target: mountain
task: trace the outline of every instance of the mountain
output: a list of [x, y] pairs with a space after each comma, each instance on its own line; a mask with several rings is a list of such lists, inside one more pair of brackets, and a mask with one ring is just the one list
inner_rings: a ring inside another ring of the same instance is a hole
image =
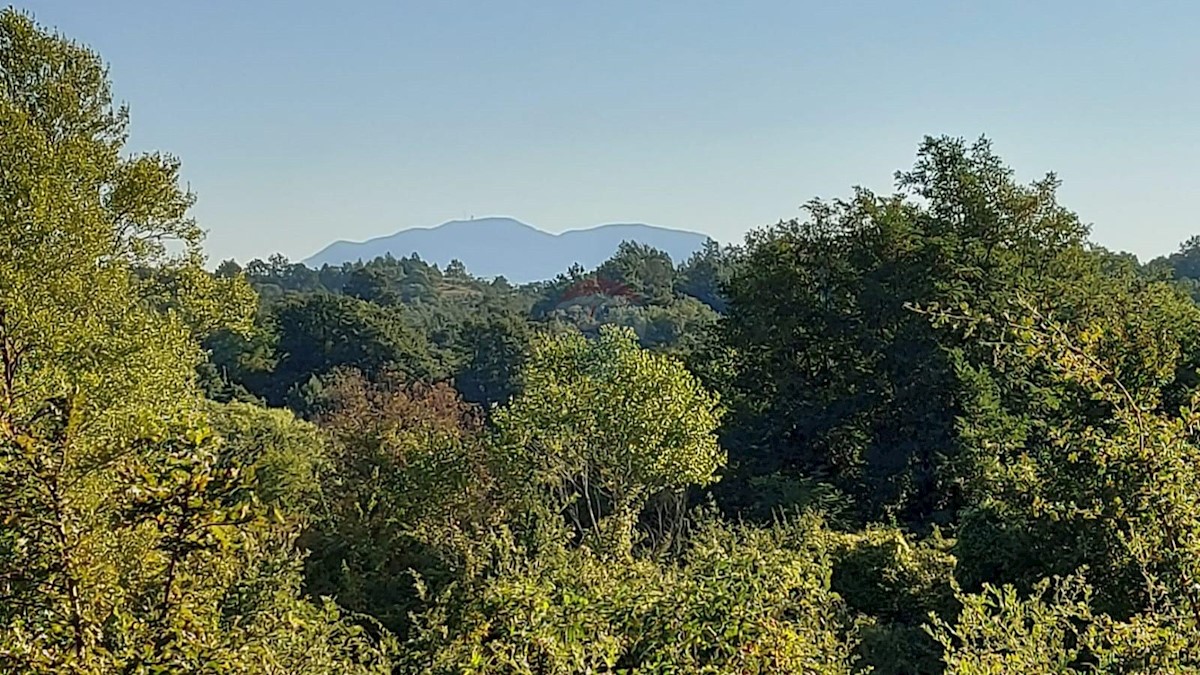
[[472, 274], [483, 277], [503, 276], [516, 284], [549, 279], [577, 263], [591, 270], [612, 255], [622, 241], [633, 241], [666, 251], [676, 263], [685, 260], [704, 245], [708, 237], [704, 234], [640, 224], [608, 224], [554, 235], [511, 218], [489, 217], [478, 219], [451, 221], [432, 228], [413, 228], [363, 242], [337, 241], [303, 262], [312, 268], [326, 264], [337, 266], [346, 262], [367, 261], [389, 254], [398, 259], [416, 253], [424, 260], [443, 267], [454, 259], [460, 260]]

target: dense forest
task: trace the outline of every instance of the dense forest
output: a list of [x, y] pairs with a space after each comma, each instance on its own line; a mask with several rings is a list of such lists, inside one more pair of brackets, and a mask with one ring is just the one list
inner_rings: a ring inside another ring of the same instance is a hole
[[4, 673], [1200, 673], [1200, 236], [1148, 264], [1088, 242], [1088, 227], [1056, 200], [1056, 177], [1021, 184], [985, 140], [927, 137], [889, 195], [854, 188], [842, 199], [808, 202], [803, 217], [754, 230], [737, 246], [710, 245], [687, 261], [629, 242], [597, 269], [570, 268], [553, 280], [520, 286], [405, 256], [313, 270], [280, 257], [210, 267], [175, 157], [126, 152], [128, 110], [114, 103], [101, 57], [10, 9], [0, 17], [0, 668]]

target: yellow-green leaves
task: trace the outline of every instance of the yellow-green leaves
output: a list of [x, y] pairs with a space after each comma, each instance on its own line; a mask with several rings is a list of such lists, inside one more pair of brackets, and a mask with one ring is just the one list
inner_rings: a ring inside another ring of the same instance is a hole
[[[0, 14], [0, 196], [0, 329], [11, 348], [3, 364], [6, 416], [16, 421], [33, 413], [42, 400], [57, 396], [76, 397], [86, 426], [110, 437], [120, 434], [113, 426], [150, 408], [177, 409], [189, 399], [194, 367], [202, 355], [192, 338], [200, 331], [245, 320], [253, 301], [243, 282], [205, 279], [197, 249], [202, 233], [186, 213], [193, 199], [179, 184], [179, 162], [163, 155], [121, 156], [126, 130], [126, 111], [113, 107], [105, 68], [96, 53], [44, 30], [13, 9]], [[170, 265], [172, 302], [150, 302], [155, 289], [134, 281], [134, 267]], [[185, 256], [167, 255], [172, 242], [183, 243]]]
[[768, 528], [734, 527], [711, 521], [698, 522], [686, 549], [677, 560], [632, 559], [617, 563], [584, 547], [505, 564], [505, 574], [488, 578], [459, 597], [460, 607], [448, 607], [445, 598], [431, 602], [402, 655], [404, 672], [501, 674], [656, 673], [780, 673], [846, 675], [856, 671], [853, 653], [857, 641], [841, 600], [829, 588], [829, 538], [815, 518]]
[[980, 593], [957, 593], [962, 609], [954, 623], [933, 616], [926, 631], [944, 648], [945, 675], [1000, 675], [1011, 673], [1136, 673], [1148, 675], [1195, 672], [1198, 644], [1191, 629], [1172, 620], [1169, 615], [1152, 612], [1119, 620], [1094, 611], [1091, 587], [1081, 575], [1038, 582], [1027, 597], [1009, 584], [999, 587], [986, 584]]
[[714, 435], [722, 412], [714, 395], [707, 393], [679, 361], [638, 348], [632, 330], [607, 327], [595, 341], [573, 332], [537, 339], [523, 371], [523, 393], [495, 415], [510, 466], [521, 478], [575, 504], [578, 526], [588, 528], [607, 515], [617, 516], [624, 538], [648, 497], [661, 491], [711, 483], [726, 459]]
[[[243, 436], [224, 446], [205, 422], [193, 379], [202, 354], [196, 339], [217, 328], [244, 328], [255, 298], [241, 278], [213, 278], [200, 267], [200, 231], [187, 213], [193, 198], [179, 185], [179, 162], [163, 155], [123, 157], [126, 111], [113, 107], [103, 62], [88, 49], [44, 30], [26, 16], [7, 8], [0, 15], [0, 672], [349, 672], [380, 655], [329, 608], [317, 608], [300, 598], [295, 527], [271, 518], [259, 505], [255, 464], [271, 470], [280, 504], [295, 492], [286, 472], [300, 463], [257, 461], [278, 454], [255, 448]], [[382, 658], [357, 672], [388, 670]], [[330, 640], [320, 645], [304, 644], [299, 635]], [[299, 617], [285, 626], [272, 619], [291, 613]], [[252, 457], [239, 457], [234, 450], [254, 450]]]

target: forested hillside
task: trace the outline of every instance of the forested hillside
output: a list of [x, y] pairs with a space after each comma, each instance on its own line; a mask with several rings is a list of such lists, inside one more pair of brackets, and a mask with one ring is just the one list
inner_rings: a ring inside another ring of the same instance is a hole
[[1088, 242], [1088, 227], [1057, 199], [1055, 177], [1021, 184], [987, 142], [927, 137], [889, 195], [848, 188], [846, 198], [808, 203], [804, 217], [753, 230], [737, 247], [709, 246], [685, 261], [630, 242], [603, 264], [525, 286], [479, 279], [458, 263], [439, 268], [413, 256], [314, 269], [277, 257], [209, 268], [175, 157], [127, 152], [128, 113], [114, 103], [101, 57], [8, 9], [0, 19], [0, 673], [1184, 673], [1200, 671], [1200, 307], [1200, 239], [1148, 265]]

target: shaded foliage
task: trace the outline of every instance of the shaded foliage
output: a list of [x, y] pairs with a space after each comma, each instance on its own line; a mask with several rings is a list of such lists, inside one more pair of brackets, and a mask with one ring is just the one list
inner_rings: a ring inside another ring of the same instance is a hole
[[329, 466], [323, 477], [324, 508], [304, 537], [303, 544], [312, 551], [307, 561], [307, 581], [310, 593], [336, 597], [345, 607], [377, 617], [387, 627], [404, 634], [410, 613], [419, 607], [413, 572], [435, 588], [447, 582], [471, 554], [466, 542], [491, 521], [491, 480], [482, 445], [482, 417], [478, 409], [462, 401], [453, 389], [445, 385], [408, 384], [394, 372], [373, 383], [357, 371], [337, 371], [330, 377], [316, 406], [318, 423], [327, 431], [332, 443]]

